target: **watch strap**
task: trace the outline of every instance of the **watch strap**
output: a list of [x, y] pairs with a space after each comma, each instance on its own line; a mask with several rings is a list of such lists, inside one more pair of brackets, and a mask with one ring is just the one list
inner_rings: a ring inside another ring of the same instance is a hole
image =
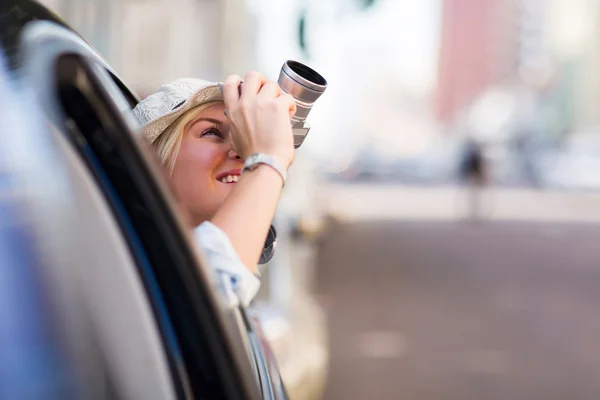
[[278, 163], [274, 157], [267, 154], [261, 153], [253, 153], [246, 159], [244, 165], [242, 169], [242, 173], [246, 170], [252, 170], [256, 168], [261, 164], [267, 165], [273, 169], [278, 172], [282, 179], [284, 185], [285, 185], [287, 174], [286, 170]]

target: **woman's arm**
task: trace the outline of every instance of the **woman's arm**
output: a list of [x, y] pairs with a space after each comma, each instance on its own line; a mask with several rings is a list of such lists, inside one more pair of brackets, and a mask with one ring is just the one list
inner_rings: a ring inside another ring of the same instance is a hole
[[[285, 170], [290, 166], [294, 158], [293, 135], [290, 120], [297, 109], [293, 97], [283, 93], [277, 84], [269, 81], [262, 75], [255, 72], [251, 72], [246, 75], [241, 96], [238, 91], [241, 81], [240, 76], [229, 76], [223, 84], [223, 95], [228, 118], [230, 123], [230, 137], [233, 149], [244, 159], [256, 152], [272, 155]], [[210, 221], [226, 233], [243, 263], [254, 273], [269, 229], [275, 213], [282, 189], [282, 178], [274, 169], [267, 165], [260, 165], [251, 171], [244, 172], [223, 204]]]
[[254, 273], [265, 243], [266, 237], [277, 207], [282, 187], [282, 180], [278, 173], [267, 165], [262, 165], [251, 171], [246, 171], [241, 175], [237, 184], [213, 218], [210, 221], [226, 233], [244, 265]]

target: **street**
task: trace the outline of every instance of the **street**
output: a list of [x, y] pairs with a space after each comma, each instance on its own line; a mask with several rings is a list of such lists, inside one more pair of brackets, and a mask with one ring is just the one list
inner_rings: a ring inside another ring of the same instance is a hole
[[332, 227], [318, 253], [317, 294], [328, 312], [331, 364], [326, 399], [600, 399], [600, 225], [576, 222], [496, 221], [471, 224], [459, 221], [390, 219], [377, 221], [359, 218], [345, 221]]

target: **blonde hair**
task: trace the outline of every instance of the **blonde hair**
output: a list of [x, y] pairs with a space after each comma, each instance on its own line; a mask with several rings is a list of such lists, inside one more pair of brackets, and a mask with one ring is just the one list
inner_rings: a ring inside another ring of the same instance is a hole
[[213, 101], [211, 102], [203, 103], [188, 110], [164, 130], [151, 144], [155, 150], [161, 162], [167, 169], [170, 175], [173, 171], [182, 140], [185, 126], [196, 117], [198, 113], [217, 103], [221, 103], [221, 101]]

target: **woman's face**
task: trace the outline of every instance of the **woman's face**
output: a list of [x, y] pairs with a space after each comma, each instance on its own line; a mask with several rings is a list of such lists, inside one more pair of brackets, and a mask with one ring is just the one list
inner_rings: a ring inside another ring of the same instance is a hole
[[199, 112], [185, 127], [181, 144], [172, 174], [172, 182], [174, 190], [179, 202], [186, 208], [192, 219], [192, 223], [196, 226], [202, 222], [211, 218], [223, 203], [237, 181], [243, 166], [243, 161], [231, 148], [228, 141], [229, 133], [229, 125], [224, 113], [224, 103], [219, 103]]

